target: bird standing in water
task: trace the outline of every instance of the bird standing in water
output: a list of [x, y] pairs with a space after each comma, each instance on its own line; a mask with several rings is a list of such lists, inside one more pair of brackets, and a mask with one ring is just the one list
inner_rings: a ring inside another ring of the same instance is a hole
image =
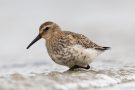
[[28, 45], [27, 49], [37, 41], [42, 38], [44, 38], [46, 41], [46, 47], [49, 55], [54, 62], [58, 64], [66, 66], [70, 68], [70, 70], [73, 70], [77, 68], [89, 69], [90, 67], [89, 65], [94, 59], [96, 57], [100, 54], [106, 50], [110, 49], [110, 47], [103, 47], [98, 45], [94, 43], [89, 39], [83, 35], [81, 34], [76, 33], [68, 31], [63, 31], [56, 23], [49, 21], [47, 21], [40, 26], [39, 31], [39, 35]]

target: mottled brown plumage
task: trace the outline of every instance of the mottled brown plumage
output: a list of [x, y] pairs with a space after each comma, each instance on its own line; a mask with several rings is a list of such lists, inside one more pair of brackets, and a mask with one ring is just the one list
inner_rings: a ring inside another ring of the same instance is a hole
[[49, 54], [53, 61], [59, 64], [67, 66], [72, 69], [77, 68], [83, 68], [87, 69], [89, 68], [89, 64], [93, 61], [94, 58], [104, 51], [110, 48], [108, 47], [103, 47], [98, 45], [94, 43], [86, 37], [84, 35], [68, 31], [63, 31], [56, 23], [48, 21], [42, 24], [39, 29], [39, 34], [35, 40], [26, 48], [28, 48], [34, 43], [41, 38], [44, 38], [46, 40], [46, 44], [47, 50]]

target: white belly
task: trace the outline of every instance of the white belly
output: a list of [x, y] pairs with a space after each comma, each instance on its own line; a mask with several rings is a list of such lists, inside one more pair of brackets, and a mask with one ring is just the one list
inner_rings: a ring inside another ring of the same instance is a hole
[[73, 54], [74, 53], [76, 57], [76, 62], [77, 60], [78, 64], [82, 65], [80, 64], [84, 65], [82, 64], [86, 65], [91, 63], [94, 59], [96, 57], [103, 52], [90, 48], [87, 48], [87, 49], [83, 47], [80, 45], [76, 45], [70, 48], [74, 49], [73, 50]]
[[87, 48], [87, 49], [83, 47], [80, 45], [73, 45], [75, 46], [70, 46], [67, 48], [65, 48], [63, 53], [65, 54], [61, 55], [61, 54], [56, 55], [52, 54], [52, 57], [56, 63], [70, 67], [74, 66], [75, 65], [85, 66], [91, 63], [95, 57], [96, 57], [101, 53], [103, 52], [90, 48]]

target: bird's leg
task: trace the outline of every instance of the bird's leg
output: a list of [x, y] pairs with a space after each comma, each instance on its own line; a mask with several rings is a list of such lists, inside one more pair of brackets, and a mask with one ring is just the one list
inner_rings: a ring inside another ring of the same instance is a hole
[[72, 66], [69, 70], [73, 70], [81, 67], [77, 65]]
[[87, 67], [83, 67], [86, 69], [90, 69], [90, 66], [88, 64]]
[[73, 70], [78, 68], [89, 69], [90, 67], [88, 64], [87, 67], [83, 67], [78, 65], [74, 65], [74, 66], [69, 69], [69, 70]]

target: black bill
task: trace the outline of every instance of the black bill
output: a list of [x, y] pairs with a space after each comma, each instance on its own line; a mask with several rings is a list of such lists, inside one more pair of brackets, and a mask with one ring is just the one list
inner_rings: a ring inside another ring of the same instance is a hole
[[28, 49], [36, 42], [40, 39], [41, 39], [41, 35], [40, 34], [28, 45], [27, 49]]

